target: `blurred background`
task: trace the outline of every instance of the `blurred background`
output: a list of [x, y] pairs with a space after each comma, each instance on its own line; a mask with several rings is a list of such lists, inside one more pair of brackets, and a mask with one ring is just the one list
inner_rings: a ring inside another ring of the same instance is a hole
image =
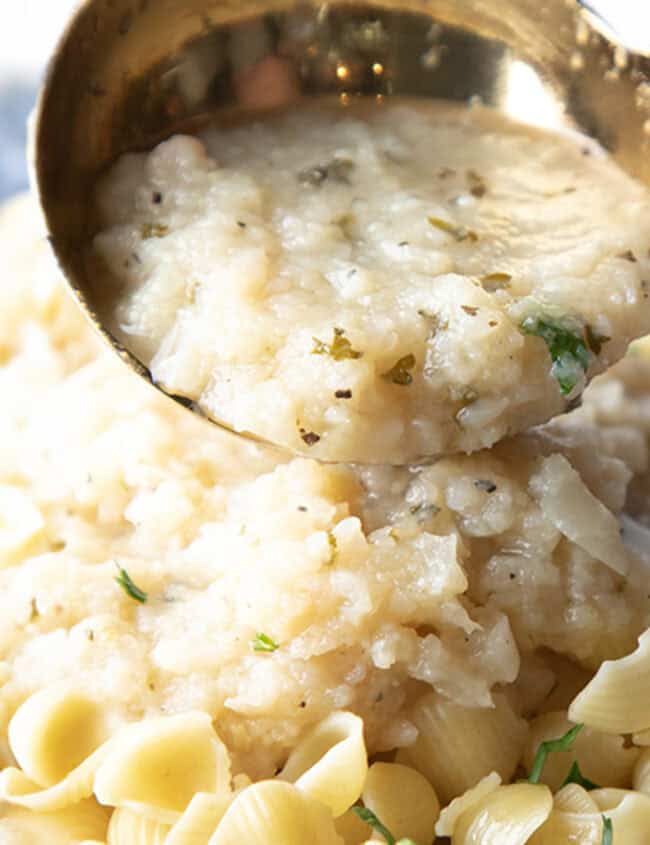
[[[26, 138], [26, 121], [34, 105], [40, 79], [48, 58], [69, 15], [78, 4], [78, 0], [23, 0], [19, 3], [0, 0], [3, 7], [0, 31], [0, 201], [27, 187], [27, 176], [24, 153]], [[650, 42], [650, 0], [583, 0], [583, 4], [600, 14], [614, 25], [622, 41], [632, 48], [647, 50]]]

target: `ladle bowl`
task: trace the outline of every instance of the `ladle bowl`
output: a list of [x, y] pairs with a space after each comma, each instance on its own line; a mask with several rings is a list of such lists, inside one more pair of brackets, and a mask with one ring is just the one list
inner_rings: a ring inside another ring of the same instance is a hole
[[[625, 170], [650, 187], [650, 57], [627, 51], [590, 11], [568, 0], [376, 0], [369, 2], [296, 3], [291, 0], [86, 0], [72, 17], [50, 63], [37, 110], [32, 155], [33, 174], [52, 245], [64, 275], [88, 318], [130, 367], [153, 384], [149, 369], [107, 331], [111, 292], [98, 285], [84, 258], [97, 227], [91, 198], [96, 179], [116, 158], [127, 151], [146, 150], [175, 132], [199, 127], [209, 119], [254, 114], [318, 98], [337, 97], [343, 106], [357, 96], [381, 99], [396, 96], [468, 101], [473, 98], [517, 120], [551, 129], [573, 129], [597, 140]], [[186, 398], [171, 397], [196, 410]]]

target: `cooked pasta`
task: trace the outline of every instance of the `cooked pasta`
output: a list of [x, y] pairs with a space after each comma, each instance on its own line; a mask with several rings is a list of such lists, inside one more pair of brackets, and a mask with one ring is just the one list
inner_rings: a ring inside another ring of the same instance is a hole
[[125, 728], [116, 739], [95, 775], [94, 792], [100, 803], [119, 808], [128, 808], [157, 821], [173, 824], [187, 808], [195, 795], [201, 792], [230, 793], [230, 765], [227, 751], [215, 733], [209, 715], [201, 713], [188, 713], [172, 717], [153, 719]]
[[127, 809], [116, 809], [112, 814], [108, 830], [107, 845], [165, 845], [170, 826], [146, 817]]
[[610, 818], [614, 834], [614, 843], [620, 842], [624, 845], [643, 845], [647, 842], [650, 829], [650, 797], [640, 793], [606, 789], [595, 791], [594, 797], [605, 817]]
[[109, 752], [112, 741], [103, 742], [108, 732], [101, 707], [87, 696], [65, 686], [56, 685], [44, 689], [27, 699], [15, 713], [8, 727], [9, 742], [13, 755], [21, 768], [7, 767], [0, 774], [0, 798], [11, 804], [40, 812], [52, 812], [69, 807], [92, 795], [95, 774]]
[[399, 764], [376, 762], [369, 769], [362, 794], [363, 804], [377, 815], [396, 839], [409, 838], [417, 842], [430, 843], [435, 837], [435, 827], [439, 814], [439, 802], [431, 785], [424, 776], [413, 769]]
[[459, 817], [474, 806], [479, 803], [488, 795], [496, 790], [502, 783], [501, 776], [494, 772], [483, 778], [474, 786], [461, 795], [451, 801], [442, 811], [436, 826], [436, 835], [451, 837]]
[[234, 795], [221, 792], [221, 794], [197, 793], [192, 800], [184, 813], [178, 821], [170, 830], [165, 841], [165, 845], [204, 845], [216, 829], [232, 800]]
[[463, 812], [455, 823], [452, 834], [452, 845], [525, 845], [534, 832], [539, 829], [551, 814], [553, 800], [550, 790], [543, 785], [515, 784], [507, 786], [500, 786]]
[[11, 750], [18, 764], [26, 776], [43, 788], [51, 787], [65, 778], [103, 744], [108, 737], [109, 731], [101, 706], [86, 695], [65, 686], [55, 686], [44, 689], [30, 697], [17, 711], [9, 724], [8, 735]]
[[315, 845], [344, 845], [336, 832], [332, 815], [325, 806], [292, 784], [278, 780], [257, 783], [242, 791], [229, 808], [209, 841], [209, 845], [268, 845], [275, 842], [285, 845], [304, 845], [309, 842]]
[[0, 814], [0, 841], [5, 845], [77, 845], [84, 842], [89, 843], [98, 842], [104, 845], [111, 811], [101, 807], [93, 800], [79, 802], [71, 807], [54, 812], [34, 812], [18, 806], [3, 807]]
[[363, 721], [349, 713], [335, 713], [315, 727], [292, 752], [279, 776], [283, 779], [295, 783], [301, 790], [329, 807], [335, 817], [340, 816], [356, 802], [361, 794], [368, 769], [366, 750], [363, 737]]
[[506, 697], [501, 694], [494, 694], [494, 708], [464, 708], [436, 694], [422, 696], [413, 709], [412, 718], [419, 731], [417, 741], [405, 751], [404, 759], [428, 777], [443, 805], [462, 794], [491, 772], [495, 771], [507, 782], [515, 771], [523, 750], [527, 732], [526, 722], [516, 715]]
[[650, 749], [642, 749], [636, 763], [633, 775], [633, 786], [634, 790], [650, 795]]
[[650, 630], [640, 637], [637, 649], [631, 654], [618, 660], [604, 662], [594, 677], [582, 692], [578, 695], [569, 708], [569, 718], [575, 722], [582, 722], [596, 730], [614, 734], [629, 734], [650, 729], [650, 709], [647, 704], [650, 699]]
[[[542, 780], [554, 791], [561, 787], [573, 763], [577, 761], [584, 776], [598, 784], [606, 783], [613, 787], [630, 787], [632, 783], [633, 771], [640, 753], [638, 748], [630, 747], [623, 736], [603, 734], [585, 727], [578, 735], [573, 743], [570, 752], [550, 755], [545, 765]], [[527, 772], [531, 769], [536, 751], [541, 742], [564, 735], [572, 726], [565, 711], [554, 711], [532, 720], [523, 758]]]

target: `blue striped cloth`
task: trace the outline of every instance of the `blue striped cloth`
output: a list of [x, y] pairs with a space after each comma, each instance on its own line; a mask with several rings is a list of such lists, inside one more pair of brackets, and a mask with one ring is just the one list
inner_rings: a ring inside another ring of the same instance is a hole
[[34, 84], [27, 82], [4, 82], [0, 79], [0, 201], [26, 188], [28, 183], [25, 151], [27, 134], [26, 125], [28, 117], [34, 106], [37, 90]]

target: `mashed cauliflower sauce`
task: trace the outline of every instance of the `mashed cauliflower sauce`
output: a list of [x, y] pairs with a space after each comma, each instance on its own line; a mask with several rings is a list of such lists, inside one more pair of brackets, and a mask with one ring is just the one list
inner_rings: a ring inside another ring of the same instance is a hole
[[650, 201], [647, 193], [592, 146], [497, 121], [487, 110], [397, 105], [364, 113], [320, 110], [290, 113], [264, 123], [205, 131], [199, 138], [175, 137], [148, 154], [126, 155], [105, 178], [97, 194], [103, 231], [95, 239], [95, 256], [122, 287], [112, 330], [149, 366], [155, 380], [169, 392], [194, 399], [205, 412], [230, 426], [320, 459], [404, 464], [426, 455], [474, 451], [550, 418], [580, 396], [588, 378], [622, 357], [630, 340], [650, 330], [650, 307], [642, 284], [650, 276]]
[[[361, 845], [366, 842], [471, 845], [645, 845], [650, 827], [650, 577], [650, 365], [642, 348], [588, 388], [581, 409], [531, 429], [581, 395], [587, 379], [623, 354], [629, 340], [648, 328], [648, 208], [646, 195], [605, 160], [563, 140], [488, 130], [471, 113], [461, 120], [392, 107], [370, 118], [300, 115], [260, 125], [171, 140], [150, 154], [124, 157], [99, 191], [106, 226], [94, 248], [126, 284], [116, 319], [167, 389], [195, 399], [232, 425], [320, 456], [363, 455], [376, 465], [328, 464], [283, 455], [224, 432], [152, 391], [97, 342], [68, 297], [48, 255], [36, 211], [23, 199], [0, 214], [0, 242], [5, 282], [0, 288], [0, 820], [1, 845]], [[446, 453], [428, 465], [394, 468], [387, 464], [429, 450]]]

